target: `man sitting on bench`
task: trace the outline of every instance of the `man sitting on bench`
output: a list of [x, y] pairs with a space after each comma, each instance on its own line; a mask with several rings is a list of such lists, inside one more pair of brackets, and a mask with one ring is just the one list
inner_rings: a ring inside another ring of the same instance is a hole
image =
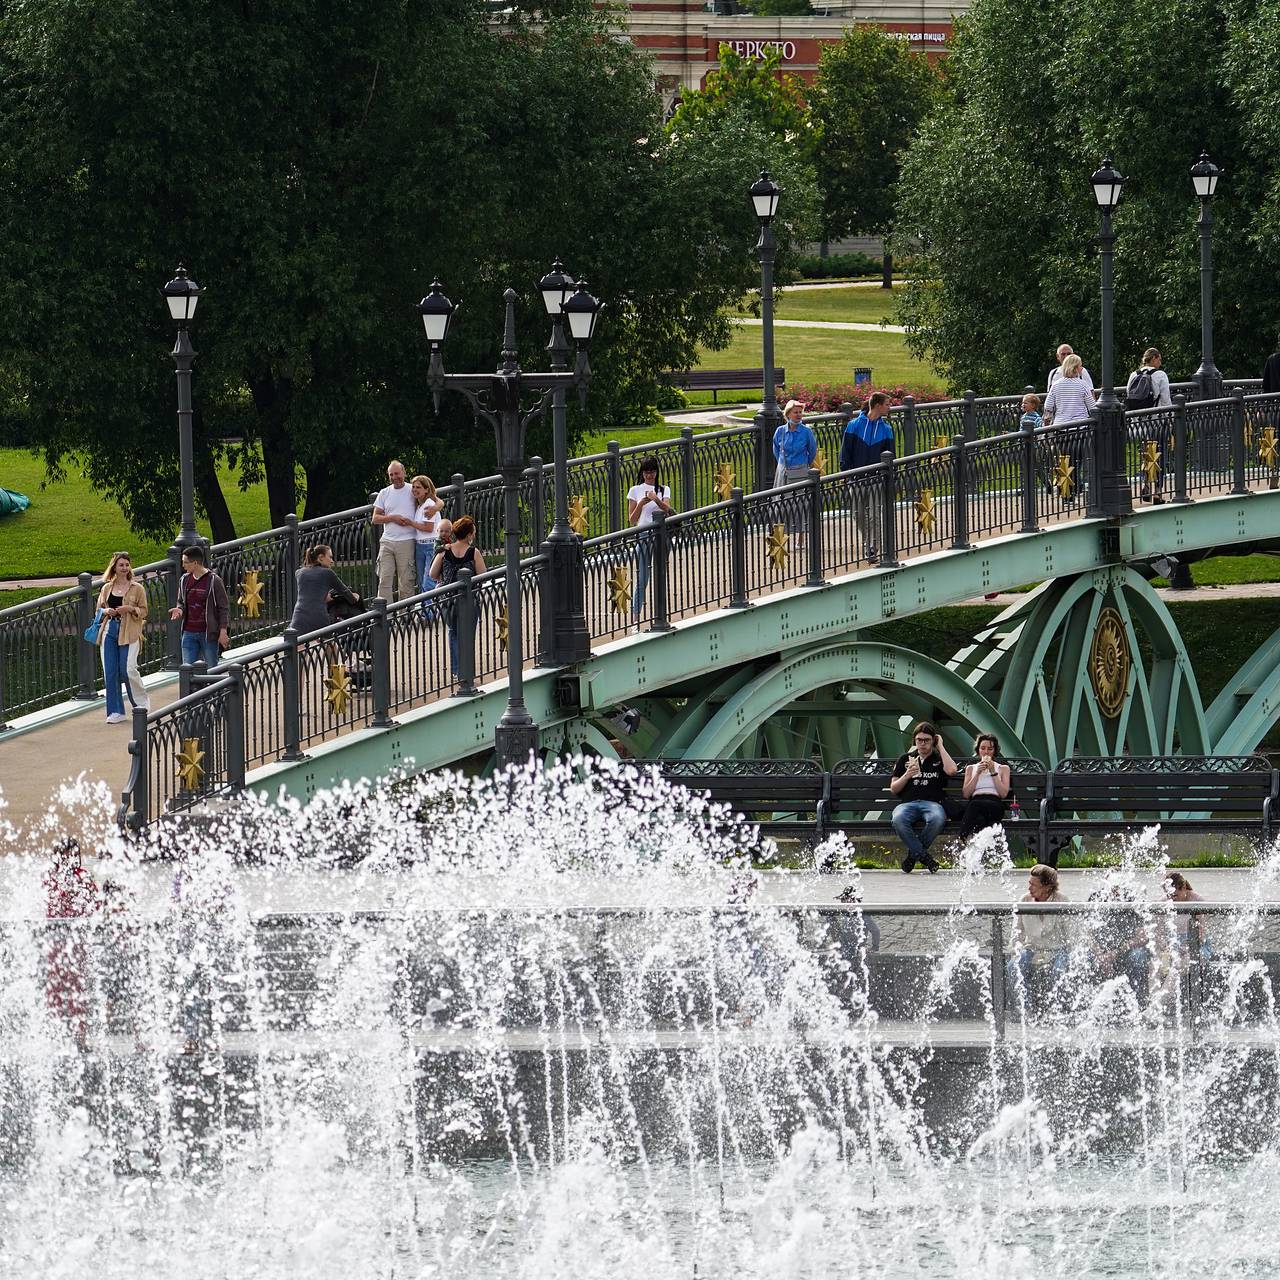
[[920, 722], [913, 729], [913, 748], [896, 761], [890, 783], [890, 791], [901, 800], [891, 816], [893, 828], [906, 847], [907, 853], [901, 864], [904, 873], [910, 873], [918, 860], [932, 873], [939, 871], [939, 865], [928, 851], [947, 821], [943, 803], [947, 777], [956, 775], [957, 765], [945, 748], [937, 728], [931, 722]]

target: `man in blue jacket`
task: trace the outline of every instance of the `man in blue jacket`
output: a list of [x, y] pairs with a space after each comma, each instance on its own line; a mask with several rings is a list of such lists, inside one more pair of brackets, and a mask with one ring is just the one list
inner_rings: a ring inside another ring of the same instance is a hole
[[[843, 434], [839, 465], [842, 472], [881, 463], [883, 452], [894, 453], [893, 431], [888, 416], [891, 401], [888, 394], [876, 391], [867, 400], [865, 409], [848, 423]], [[851, 497], [856, 528], [867, 559], [872, 562], [878, 561], [877, 539], [881, 490], [879, 478], [859, 477], [851, 482]]]

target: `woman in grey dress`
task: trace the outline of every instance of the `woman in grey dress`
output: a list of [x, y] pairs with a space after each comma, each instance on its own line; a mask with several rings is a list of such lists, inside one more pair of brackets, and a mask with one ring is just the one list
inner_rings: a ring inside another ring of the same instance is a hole
[[301, 635], [321, 629], [332, 622], [327, 605], [334, 599], [340, 599], [354, 607], [360, 607], [360, 597], [349, 590], [333, 569], [334, 558], [331, 546], [320, 544], [307, 549], [303, 565], [296, 573], [297, 590], [295, 607], [289, 626]]

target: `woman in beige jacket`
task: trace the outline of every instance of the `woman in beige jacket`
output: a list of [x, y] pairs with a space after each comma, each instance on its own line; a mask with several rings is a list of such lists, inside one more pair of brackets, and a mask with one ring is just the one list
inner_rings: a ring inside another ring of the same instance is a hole
[[134, 580], [130, 555], [117, 551], [110, 560], [96, 606], [104, 611], [98, 638], [104, 674], [108, 724], [126, 722], [122, 688], [127, 689], [132, 706], [149, 710], [149, 700], [138, 669], [138, 662], [147, 610], [147, 599], [144, 587]]

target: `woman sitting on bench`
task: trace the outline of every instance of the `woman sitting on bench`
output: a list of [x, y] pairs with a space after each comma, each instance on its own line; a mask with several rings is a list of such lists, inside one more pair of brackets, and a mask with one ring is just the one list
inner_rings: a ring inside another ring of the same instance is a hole
[[997, 760], [1000, 748], [996, 735], [985, 733], [978, 736], [974, 745], [974, 754], [979, 758], [965, 768], [961, 794], [966, 802], [957, 835], [963, 842], [979, 831], [1002, 823], [1011, 783], [1011, 772], [1008, 765]]

